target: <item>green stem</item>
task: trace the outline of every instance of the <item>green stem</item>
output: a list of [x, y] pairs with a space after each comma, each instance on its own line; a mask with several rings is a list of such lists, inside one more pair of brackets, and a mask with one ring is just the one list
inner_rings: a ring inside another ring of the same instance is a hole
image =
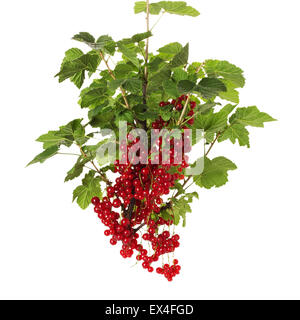
[[69, 155], [76, 156], [80, 157], [82, 155], [73, 153], [67, 153], [59, 152], [56, 154], [63, 155]]
[[164, 11], [163, 11], [159, 18], [157, 20], [154, 24], [150, 30], [151, 31], [156, 27], [158, 23], [159, 23], [166, 12]]

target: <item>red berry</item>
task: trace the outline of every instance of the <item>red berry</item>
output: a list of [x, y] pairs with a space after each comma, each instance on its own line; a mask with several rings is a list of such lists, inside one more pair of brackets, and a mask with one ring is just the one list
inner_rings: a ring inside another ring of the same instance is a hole
[[111, 239], [110, 242], [111, 245], [116, 245], [117, 243], [117, 241], [113, 239]]
[[93, 205], [98, 205], [100, 203], [100, 199], [97, 197], [93, 197], [91, 201]]
[[112, 207], [119, 208], [121, 205], [121, 201], [118, 199], [116, 199], [114, 200], [112, 205], [114, 206]]

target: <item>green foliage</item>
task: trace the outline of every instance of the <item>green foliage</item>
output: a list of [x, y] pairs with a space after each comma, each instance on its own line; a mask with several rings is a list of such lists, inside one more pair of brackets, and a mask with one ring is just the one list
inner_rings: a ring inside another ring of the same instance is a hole
[[195, 128], [199, 129], [203, 129], [206, 133], [217, 133], [222, 131], [226, 128], [228, 121], [228, 116], [235, 107], [236, 106], [230, 105], [226, 105], [226, 106], [219, 111], [220, 112], [215, 112], [211, 109], [208, 113], [201, 114], [195, 118]]
[[85, 177], [82, 181], [82, 185], [78, 186], [73, 192], [73, 201], [75, 201], [76, 200], [78, 204], [82, 209], [86, 209], [90, 204], [91, 203], [91, 199], [95, 196], [97, 196], [101, 198], [102, 194], [100, 184], [100, 177], [95, 177], [95, 172], [91, 171], [89, 173], [85, 175]]
[[[164, 11], [171, 14], [181, 15], [183, 16], [185, 15], [195, 17], [199, 16], [200, 13], [197, 10], [190, 6], [188, 6], [186, 2], [182, 1], [159, 1], [161, 2], [151, 3], [150, 6], [150, 14], [157, 15], [163, 10]], [[137, 13], [146, 12], [147, 5], [145, 1], [139, 1], [135, 3], [135, 5], [134, 10], [137, 15]]]
[[50, 131], [47, 133], [40, 136], [36, 141], [44, 143], [42, 148], [47, 149], [53, 146], [57, 146], [64, 145], [70, 147], [75, 140], [79, 144], [83, 144], [86, 140], [84, 127], [81, 124], [82, 119], [76, 119], [63, 126], [61, 126], [59, 130], [55, 131]]
[[175, 43], [171, 43], [159, 49], [158, 50], [159, 54], [160, 52], [159, 57], [160, 57], [164, 60], [170, 60], [176, 55], [181, 52], [183, 48], [181, 44], [177, 42], [173, 42]]
[[199, 83], [194, 89], [194, 91], [199, 92], [204, 99], [207, 99], [212, 98], [216, 96], [221, 92], [223, 92], [227, 90], [226, 86], [224, 84], [221, 80], [214, 78], [203, 78]]
[[194, 88], [196, 84], [193, 82], [189, 80], [182, 80], [178, 82], [178, 89], [181, 94], [186, 93], [190, 93]]
[[128, 48], [126, 45], [121, 42], [118, 43], [118, 48], [119, 50], [123, 55], [125, 57], [130, 61], [138, 68], [140, 68], [140, 63], [138, 57], [137, 59], [137, 54], [133, 50]]
[[152, 33], [151, 31], [147, 31], [147, 32], [136, 34], [130, 38], [127, 38], [120, 41], [117, 43], [128, 44], [137, 43], [142, 41], [154, 35]]
[[163, 88], [166, 94], [170, 97], [175, 98], [179, 96], [179, 92], [177, 86], [175, 82], [169, 79], [164, 81], [163, 82]]
[[95, 43], [95, 39], [92, 35], [87, 32], [80, 32], [80, 33], [75, 35], [72, 39], [75, 40], [82, 42], [89, 43]]
[[186, 213], [191, 213], [192, 211], [188, 200], [185, 199], [185, 197], [181, 197], [180, 199], [174, 199], [172, 203], [172, 209], [171, 211], [174, 217], [174, 224], [177, 225], [179, 224], [180, 218], [181, 217], [183, 221], [183, 228], [186, 224]]
[[[79, 56], [79, 51], [75, 52], [73, 48], [71, 53], [70, 50], [67, 51], [59, 73], [57, 73], [55, 77], [59, 77], [59, 82], [63, 82], [67, 79], [71, 78], [71, 81], [75, 83], [75, 84], [79, 89], [82, 85], [85, 77], [85, 72], [87, 71], [91, 72], [95, 72], [100, 62], [100, 57], [98, 53], [94, 51], [92, 51], [86, 54]], [[73, 58], [76, 57], [78, 58]]]
[[243, 87], [245, 84], [245, 79], [243, 75], [243, 71], [239, 68], [232, 64], [226, 61], [212, 60], [206, 60], [204, 66], [204, 68], [206, 72], [209, 77], [220, 77], [226, 80], [231, 82], [238, 87]]
[[53, 146], [46, 149], [46, 150], [39, 154], [30, 162], [26, 165], [28, 166], [40, 162], [38, 163], [42, 163], [44, 162], [48, 159], [52, 157], [57, 154], [57, 153], [59, 149], [57, 146]]
[[115, 90], [120, 87], [122, 86], [123, 88], [129, 92], [134, 93], [139, 93], [142, 89], [142, 80], [141, 80], [137, 78], [132, 78], [128, 79], [123, 79], [111, 80], [109, 85], [110, 89]]
[[189, 193], [185, 193], [185, 191], [178, 186], [176, 187], [179, 188], [179, 195], [183, 195], [178, 199], [174, 198], [172, 198], [171, 203], [172, 201], [172, 206], [170, 210], [168, 210], [169, 214], [173, 217], [174, 225], [178, 225], [180, 221], [180, 218], [182, 218], [182, 226], [185, 227], [186, 225], [186, 213], [191, 213], [192, 211], [190, 205], [193, 201], [193, 197], [199, 199], [199, 196], [197, 192]]
[[65, 182], [72, 180], [80, 176], [82, 173], [85, 166], [93, 157], [86, 157], [80, 156], [73, 167], [67, 172], [67, 176], [65, 178]]
[[189, 44], [185, 44], [187, 45], [181, 49], [174, 57], [171, 61], [169, 65], [170, 68], [174, 68], [186, 65], [188, 61], [189, 53]]
[[250, 147], [249, 138], [249, 132], [243, 125], [239, 124], [233, 124], [228, 126], [220, 136], [218, 139], [219, 142], [229, 139], [233, 144], [238, 140], [240, 146], [245, 146]]
[[274, 119], [266, 113], [262, 112], [259, 111], [256, 106], [250, 106], [252, 107], [242, 108], [238, 108], [235, 113], [230, 119], [230, 123], [232, 124], [237, 123], [241, 124], [245, 126], [262, 127], [264, 127], [264, 122], [277, 121]]
[[219, 187], [225, 185], [228, 180], [228, 171], [237, 169], [236, 165], [231, 161], [224, 157], [218, 157], [211, 160], [205, 156], [204, 163], [204, 171], [199, 175], [193, 177], [194, 181], [198, 186], [203, 187], [209, 189], [213, 187]]
[[[75, 163], [67, 173], [64, 181], [69, 181], [81, 176], [92, 167], [102, 167], [97, 172], [92, 170], [87, 173], [79, 186], [74, 190], [73, 199], [84, 209], [88, 207], [92, 197], [102, 195], [100, 181], [106, 181], [105, 171], [113, 170], [112, 165], [113, 160], [107, 149], [115, 144], [115, 136], [119, 136], [120, 121], [127, 121], [131, 128], [147, 128], [148, 134], [153, 122], [161, 118], [165, 121], [164, 128], [169, 129], [188, 127], [194, 132], [198, 129], [204, 130], [206, 142], [211, 147], [226, 140], [231, 141], [234, 145], [237, 141], [240, 146], [250, 147], [248, 126], [263, 127], [265, 122], [276, 121], [271, 116], [258, 110], [255, 106], [239, 108], [239, 89], [246, 85], [242, 69], [226, 61], [209, 59], [203, 62], [189, 62], [189, 43], [184, 46], [177, 42], [168, 43], [153, 53], [147, 51], [147, 39], [153, 36], [152, 31], [144, 32], [116, 41], [110, 35], [102, 35], [97, 38], [86, 32], [77, 33], [72, 39], [88, 45], [90, 51], [84, 52], [76, 47], [66, 51], [57, 76], [60, 83], [68, 79], [81, 89], [87, 76], [91, 77], [89, 85], [81, 90], [78, 103], [89, 118], [83, 125], [83, 119], [76, 119], [59, 128], [41, 135], [37, 140], [43, 144], [43, 152], [39, 154], [28, 164], [41, 163], [60, 153], [61, 148], [79, 147], [80, 152]], [[195, 184], [208, 189], [224, 185], [228, 180], [228, 171], [236, 169], [236, 164], [221, 156], [211, 160], [206, 156], [204, 160], [204, 171], [199, 175], [193, 177]], [[167, 220], [173, 219], [176, 225], [182, 220], [186, 225], [186, 213], [191, 212], [190, 205], [194, 197], [198, 198], [198, 193], [187, 193], [186, 189], [187, 185], [177, 181], [172, 188], [175, 193], [158, 215]], [[156, 15], [166, 13], [196, 17], [200, 13], [183, 1], [159, 1], [150, 4], [150, 14]], [[190, 117], [190, 104], [180, 124], [180, 112], [175, 111], [172, 104], [159, 108], [159, 102], [178, 98], [182, 94], [189, 94], [189, 99], [197, 104], [194, 110], [194, 125], [185, 117]], [[135, 13], [146, 12], [146, 1], [137, 1], [135, 5]], [[99, 140], [95, 138], [94, 131], [103, 135]], [[192, 136], [192, 144], [198, 143], [199, 138]], [[103, 154], [96, 152], [101, 147], [107, 148]], [[114, 134], [105, 132], [104, 129], [112, 129]], [[234, 104], [224, 104], [223, 99]], [[170, 171], [177, 172], [177, 168], [173, 167]], [[116, 51], [121, 54], [115, 56]]]

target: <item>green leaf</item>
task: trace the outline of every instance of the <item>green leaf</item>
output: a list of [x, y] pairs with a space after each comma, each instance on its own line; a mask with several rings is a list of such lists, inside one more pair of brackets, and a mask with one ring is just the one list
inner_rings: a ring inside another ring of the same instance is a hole
[[125, 110], [127, 109], [123, 110], [116, 116], [115, 122], [118, 127], [120, 121], [125, 121], [129, 123], [133, 123], [134, 119], [133, 114], [131, 110]]
[[156, 57], [151, 58], [149, 64], [149, 69], [150, 73], [152, 73], [156, 72], [162, 68], [162, 67], [167, 65], [167, 63], [162, 59], [158, 56], [154, 56]]
[[116, 45], [115, 41], [108, 35], [103, 35], [99, 37], [96, 42], [96, 49], [99, 49], [111, 55], [114, 55], [115, 51]]
[[95, 128], [100, 128], [115, 129], [114, 124], [115, 115], [111, 107], [108, 106], [108, 107], [98, 109], [99, 112], [94, 116], [92, 117], [90, 121], [90, 125]]
[[190, 64], [187, 70], [190, 76], [195, 74], [197, 78], [204, 78], [205, 75], [203, 69], [203, 64], [199, 62], [194, 62]]
[[59, 146], [62, 144], [69, 146], [72, 144], [72, 141], [68, 140], [67, 138], [61, 135], [60, 136], [60, 131], [50, 131], [46, 134], [44, 134], [39, 137], [36, 141], [44, 143], [43, 144], [43, 148], [46, 149], [47, 149], [53, 146]]
[[169, 64], [170, 69], [171, 68], [174, 68], [182, 66], [187, 64], [189, 55], [189, 44], [186, 44], [186, 46], [182, 48], [180, 52], [176, 54]]
[[179, 222], [179, 218], [182, 217], [183, 221], [183, 227], [187, 226], [186, 225], [186, 213], [190, 213], [192, 212], [191, 208], [189, 204], [189, 201], [184, 198], [186, 197], [181, 197], [180, 199], [176, 199], [172, 200], [172, 211], [174, 215], [174, 222], [176, 226]]
[[77, 59], [81, 57], [81, 56], [85, 54], [80, 49], [76, 48], [72, 48], [70, 49], [65, 52], [65, 56], [62, 63], [63, 65], [66, 62], [72, 61]]
[[[221, 131], [227, 126], [227, 122], [228, 112], [230, 112], [230, 110], [227, 106], [226, 109], [222, 109], [217, 113], [213, 113], [212, 110], [209, 113], [205, 114], [200, 114], [199, 116], [195, 117], [195, 120], [194, 127], [198, 129], [202, 129], [207, 133], [216, 133]], [[230, 106], [232, 105], [227, 105]]]
[[81, 123], [82, 119], [76, 119], [63, 126], [61, 126], [59, 130], [55, 131], [50, 131], [47, 133], [40, 136], [36, 141], [44, 143], [42, 148], [47, 149], [54, 146], [66, 145], [64, 146], [70, 147], [73, 143], [75, 141], [80, 144], [83, 144], [87, 139], [85, 136], [85, 130]]
[[196, 84], [193, 82], [189, 80], [183, 80], [179, 81], [178, 85], [178, 89], [180, 93], [188, 93], [192, 91]]
[[172, 43], [168, 44], [163, 47], [159, 49], [158, 48], [159, 55], [162, 59], [167, 60], [171, 60], [174, 56], [180, 52], [181, 52], [182, 48], [183, 48], [181, 44], [177, 42]]
[[142, 41], [154, 35], [152, 33], [151, 31], [146, 31], [148, 32], [140, 33], [136, 34], [130, 38], [126, 38], [121, 40], [120, 43], [125, 44], [137, 43]]
[[102, 194], [100, 184], [100, 177], [95, 177], [95, 172], [91, 171], [89, 173], [85, 175], [85, 177], [82, 181], [82, 185], [79, 186], [74, 190], [73, 195], [73, 201], [77, 200], [78, 205], [83, 209], [85, 209], [90, 205], [91, 201], [91, 199], [95, 196], [97, 196], [101, 198]]
[[132, 73], [136, 69], [131, 64], [127, 64], [121, 63], [123, 64], [118, 64], [115, 68], [114, 73], [117, 79], [123, 79]]
[[[61, 69], [59, 73], [55, 75], [55, 77], [59, 76], [59, 82], [62, 82], [69, 78], [70, 78], [81, 72], [88, 71], [95, 72], [100, 62], [100, 56], [94, 52], [90, 52], [90, 53], [85, 54], [74, 60], [64, 62], [61, 67]], [[78, 79], [75, 81], [78, 83]], [[85, 77], [81, 75], [81, 77], [83, 77], [84, 78]]]
[[138, 79], [131, 78], [126, 80], [125, 81], [123, 84], [123, 88], [128, 91], [132, 93], [141, 93], [142, 89], [142, 80]]
[[237, 169], [236, 165], [228, 159], [224, 157], [218, 157], [211, 160], [206, 157], [204, 160], [204, 171], [199, 175], [193, 177], [194, 181], [198, 186], [203, 187], [209, 189], [213, 187], [219, 187], [225, 185], [228, 180], [228, 171]]
[[209, 77], [222, 77], [226, 80], [227, 80], [231, 82], [238, 87], [243, 87], [245, 84], [245, 79], [243, 75], [243, 71], [239, 68], [232, 64], [227, 61], [211, 60], [206, 60], [205, 63], [204, 67], [206, 72]]
[[[79, 58], [84, 54], [80, 49], [76, 48], [72, 48], [65, 52], [65, 56], [62, 63], [61, 68], [62, 68], [65, 63], [75, 60]], [[79, 72], [74, 74], [74, 76], [72, 76], [70, 80], [79, 88], [82, 86], [85, 78], [85, 71], [79, 71]]]
[[114, 80], [114, 79], [110, 81], [109, 84], [109, 89], [114, 90], [114, 91], [118, 89], [118, 88], [122, 86], [125, 81], [125, 79], [118, 79]]
[[[190, 6], [187, 6], [187, 3], [182, 1], [161, 1], [159, 2], [150, 4], [150, 14], [157, 15], [161, 12], [162, 8], [165, 12], [172, 14], [182, 15], [182, 16], [186, 15], [190, 16], [195, 17], [199, 16], [200, 13], [197, 10]], [[135, 3], [135, 5], [134, 10], [137, 15], [137, 13], [146, 12], [147, 5], [145, 1], [140, 1]]]
[[177, 89], [176, 83], [169, 79], [170, 80], [167, 80], [163, 81], [163, 88], [166, 93], [171, 97], [174, 98], [179, 96], [179, 93]]
[[87, 140], [85, 136], [85, 130], [81, 123], [83, 119], [76, 119], [63, 126], [61, 126], [59, 131], [58, 131], [57, 135], [62, 137], [70, 141], [74, 141], [78, 144], [80, 145], [84, 144]]
[[169, 121], [171, 118], [173, 114], [173, 113], [170, 109], [166, 108], [161, 108], [159, 111], [159, 113], [161, 117], [164, 121]]
[[226, 87], [222, 81], [218, 79], [214, 78], [203, 78], [199, 83], [194, 89], [194, 91], [200, 92], [203, 97], [203, 98], [207, 99], [212, 98], [220, 93], [220, 92], [228, 90], [226, 88]]
[[98, 106], [92, 109], [88, 112], [88, 116], [89, 120], [91, 120], [96, 117], [101, 113], [103, 112], [103, 109], [107, 107], [109, 103], [106, 101], [105, 103], [101, 104]]
[[184, 199], [185, 197], [190, 204], [193, 200], [193, 198], [199, 199], [199, 196], [197, 192], [191, 192], [193, 193], [188, 193], [184, 195]]
[[228, 126], [218, 139], [219, 142], [229, 139], [234, 145], [237, 139], [238, 141], [240, 146], [245, 146], [250, 147], [249, 138], [249, 133], [247, 129], [241, 124], [233, 124], [229, 126]]
[[236, 107], [237, 105], [228, 104], [224, 106], [218, 113], [218, 114], [223, 116], [227, 118], [232, 112]]
[[133, 107], [133, 111], [134, 111], [138, 120], [144, 121], [150, 119], [148, 120], [153, 120], [157, 119], [158, 115], [155, 111], [149, 110], [147, 106], [142, 104], [140, 104]]
[[[140, 2], [136, 2], [135, 5], [134, 10], [137, 15], [137, 13], [146, 12], [146, 10], [147, 6], [145, 1], [138, 1]], [[161, 7], [156, 3], [151, 3], [149, 7], [150, 11], [150, 14], [154, 15], [158, 15], [161, 11]]]
[[173, 70], [173, 73], [172, 78], [177, 82], [181, 81], [182, 80], [188, 80], [188, 78], [189, 76], [187, 72], [180, 68], [177, 68]]
[[77, 73], [70, 79], [71, 81], [72, 82], [80, 89], [82, 86], [84, 82], [85, 78], [85, 71], [81, 71]]
[[239, 123], [245, 126], [262, 127], [264, 127], [264, 122], [267, 122], [276, 121], [276, 120], [266, 113], [262, 112], [260, 112], [256, 106], [249, 106], [251, 107], [238, 108], [235, 113], [231, 116], [230, 121], [231, 124]]
[[110, 93], [108, 91], [107, 85], [107, 81], [97, 79], [93, 81], [93, 82], [89, 87], [82, 90], [80, 95], [81, 99], [80, 99], [79, 103], [82, 108], [90, 108], [94, 106], [97, 106], [106, 102], [108, 98]]
[[159, 89], [164, 81], [169, 79], [171, 75], [171, 70], [167, 67], [169, 66], [165, 66], [157, 72], [150, 76], [149, 83], [149, 90], [150, 92], [152, 88], [155, 89]]
[[84, 166], [91, 160], [91, 157], [83, 158], [85, 157], [81, 157], [83, 156], [79, 157], [77, 161], [73, 167], [69, 170], [65, 179], [65, 182], [72, 180], [78, 177], [82, 174]]
[[89, 43], [95, 43], [95, 38], [90, 34], [86, 32], [80, 32], [80, 33], [75, 35], [72, 39], [75, 40], [82, 42]]
[[142, 13], [140, 12], [145, 12], [146, 8], [146, 2], [144, 1], [137, 1], [139, 2], [135, 2], [134, 10], [135, 14]]
[[185, 15], [196, 17], [200, 15], [200, 14], [197, 10], [190, 6], [187, 6], [187, 3], [182, 1], [161, 1], [156, 4], [159, 6], [167, 12], [171, 14], [175, 14], [184, 16]]
[[120, 87], [122, 86], [124, 89], [132, 93], [140, 93], [142, 90], [142, 80], [134, 78], [131, 78], [127, 79], [121, 79], [111, 80], [109, 86], [111, 90], [115, 90]]
[[38, 163], [42, 163], [44, 162], [48, 159], [52, 157], [58, 153], [59, 147], [57, 146], [52, 146], [36, 156], [32, 161], [27, 164], [27, 166], [34, 164], [40, 162]]
[[103, 99], [106, 98], [105, 92], [106, 94], [107, 90], [106, 88], [98, 88], [88, 91], [87, 93], [82, 96], [80, 104], [82, 108], [87, 108], [91, 106], [91, 105], [103, 103]]
[[219, 93], [220, 98], [228, 101], [233, 102], [238, 104], [239, 102], [239, 93], [236, 89], [236, 86], [232, 84], [232, 82], [224, 80], [222, 82], [224, 83], [227, 89], [227, 91]]
[[118, 44], [119, 51], [130, 61], [138, 68], [140, 68], [140, 63], [135, 52], [127, 47], [121, 42], [116, 43]]

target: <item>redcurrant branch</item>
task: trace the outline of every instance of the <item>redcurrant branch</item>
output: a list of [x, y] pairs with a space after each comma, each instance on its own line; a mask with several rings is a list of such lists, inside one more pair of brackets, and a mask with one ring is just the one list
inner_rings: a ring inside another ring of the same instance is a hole
[[180, 125], [186, 112], [190, 98], [190, 94], [188, 94], [187, 97], [185, 104], [179, 119], [177, 123], [178, 127]]
[[215, 138], [211, 144], [208, 150], [205, 155], [206, 156], [207, 156], [213, 147], [216, 142], [220, 136], [221, 134], [221, 132], [218, 132]]
[[134, 232], [135, 233], [136, 233], [147, 224], [145, 223], [142, 224], [137, 228], [133, 230]]
[[[104, 182], [105, 182], [109, 185], [111, 185], [111, 183], [103, 173], [98, 169], [93, 160], [90, 160], [90, 162], [95, 169], [98, 174], [100, 175]], [[87, 155], [79, 144], [76, 145], [79, 147], [81, 153], [84, 158], [88, 158], [88, 156]]]

